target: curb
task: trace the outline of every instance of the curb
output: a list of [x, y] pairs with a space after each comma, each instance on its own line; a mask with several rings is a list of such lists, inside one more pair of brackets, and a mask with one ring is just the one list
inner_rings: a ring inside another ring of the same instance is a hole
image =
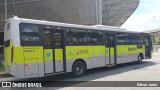
[[0, 72], [0, 76], [2, 74], [9, 74], [6, 72]]
[[12, 75], [6, 72], [0, 72], [0, 78], [2, 78], [13, 77]]

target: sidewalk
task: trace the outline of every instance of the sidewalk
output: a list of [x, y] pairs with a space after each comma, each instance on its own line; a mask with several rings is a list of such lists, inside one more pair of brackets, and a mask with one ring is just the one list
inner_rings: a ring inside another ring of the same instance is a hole
[[13, 77], [12, 75], [4, 71], [5, 72], [0, 72], [0, 80], [2, 78]]

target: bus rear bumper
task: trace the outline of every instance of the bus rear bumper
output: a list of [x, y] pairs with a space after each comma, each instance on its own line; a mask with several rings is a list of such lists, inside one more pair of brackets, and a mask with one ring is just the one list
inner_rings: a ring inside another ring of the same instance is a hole
[[[31, 66], [30, 68], [28, 67], [26, 69], [25, 64], [16, 64], [14, 61], [11, 66], [9, 66], [5, 65], [5, 71], [10, 74], [12, 75], [16, 78], [31, 78], [40, 77], [44, 77], [44, 70], [43, 63], [38, 63], [37, 69], [31, 67], [37, 66], [33, 63], [28, 66]], [[40, 69], [40, 64], [42, 66]], [[38, 72], [35, 74], [33, 73]]]
[[5, 65], [5, 71], [10, 74], [14, 76], [16, 75], [13, 73], [13, 69], [11, 69], [12, 67]]
[[15, 63], [11, 63], [13, 64], [10, 66], [5, 65], [5, 71], [10, 74], [14, 76], [16, 78], [24, 78], [24, 74], [22, 73], [25, 71], [19, 71], [19, 69], [23, 69], [23, 67], [21, 67]]

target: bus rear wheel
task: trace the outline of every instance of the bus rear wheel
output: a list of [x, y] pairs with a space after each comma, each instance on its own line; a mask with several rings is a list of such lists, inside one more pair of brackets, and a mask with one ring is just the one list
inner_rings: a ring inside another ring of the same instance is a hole
[[72, 70], [72, 76], [76, 77], [80, 77], [80, 76], [84, 75], [84, 74], [86, 70], [86, 66], [84, 62], [80, 61], [76, 61], [73, 65]]
[[142, 63], [142, 60], [143, 58], [141, 54], [138, 55], [138, 59], [137, 63], [140, 64]]

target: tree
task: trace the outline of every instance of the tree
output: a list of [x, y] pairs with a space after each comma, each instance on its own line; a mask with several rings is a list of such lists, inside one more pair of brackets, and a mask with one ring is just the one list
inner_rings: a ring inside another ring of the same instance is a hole
[[160, 45], [160, 39], [158, 42], [158, 45]]

